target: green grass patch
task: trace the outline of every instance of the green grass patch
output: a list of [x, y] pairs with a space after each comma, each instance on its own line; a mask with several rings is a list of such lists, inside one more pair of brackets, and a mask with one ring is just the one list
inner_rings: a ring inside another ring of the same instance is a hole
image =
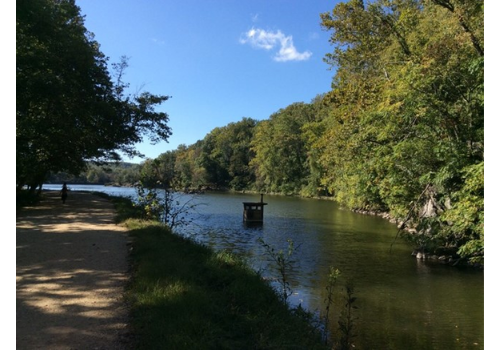
[[308, 313], [292, 310], [283, 303], [270, 285], [240, 259], [227, 252], [216, 252], [191, 240], [172, 233], [168, 228], [156, 223], [129, 219], [126, 223], [133, 241], [131, 256], [133, 275], [125, 296], [130, 306], [132, 327], [136, 341], [134, 349], [323, 349], [327, 348], [322, 344], [319, 330], [311, 325]]

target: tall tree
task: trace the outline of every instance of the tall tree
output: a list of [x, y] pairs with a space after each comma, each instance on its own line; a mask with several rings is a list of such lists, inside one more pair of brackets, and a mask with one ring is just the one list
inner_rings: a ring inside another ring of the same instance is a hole
[[305, 196], [326, 196], [330, 195], [326, 186], [322, 183], [322, 179], [325, 173], [325, 169], [321, 165], [320, 160], [322, 153], [322, 149], [316, 145], [325, 132], [328, 118], [328, 106], [324, 101], [325, 93], [317, 96], [311, 101], [311, 105], [313, 120], [305, 123], [301, 128], [302, 139], [304, 140], [306, 155], [306, 164], [308, 176], [306, 180], [306, 185], [300, 193]]
[[[326, 171], [324, 182], [340, 202], [352, 208], [388, 210], [395, 216], [417, 228], [419, 244], [423, 250], [439, 244], [457, 248], [467, 258], [471, 258], [471, 254], [481, 254], [481, 248], [474, 250], [461, 248], [467, 240], [482, 241], [482, 206], [478, 198], [482, 192], [482, 172], [484, 140], [483, 45], [483, 2], [455, 1], [379, 0], [367, 3], [357, 0], [338, 4], [331, 13], [321, 14], [324, 29], [332, 30], [331, 42], [337, 45], [333, 53], [326, 56], [327, 62], [337, 67], [332, 92], [326, 97], [331, 107], [329, 127], [318, 143], [324, 150], [320, 160]], [[457, 218], [459, 212], [470, 218], [470, 222], [460, 226], [449, 217]]]
[[199, 189], [208, 183], [207, 178], [206, 170], [201, 164], [202, 145], [204, 141], [200, 140], [191, 146], [181, 145], [176, 150], [177, 154], [175, 168], [177, 176], [176, 179], [176, 185], [178, 188], [191, 189], [195, 188]]
[[294, 103], [270, 116], [269, 120], [264, 121], [258, 124], [252, 144], [252, 149], [256, 154], [250, 164], [256, 169], [257, 186], [264, 190], [273, 192], [294, 193], [299, 193], [307, 183], [308, 176], [307, 153], [306, 143], [301, 129], [308, 123], [313, 121], [315, 117], [314, 111], [310, 104], [302, 103]]
[[200, 162], [206, 171], [208, 182], [224, 187], [228, 187], [239, 190], [245, 188], [251, 183], [253, 183], [254, 175], [249, 163], [253, 157], [253, 153], [250, 147], [250, 143], [253, 137], [256, 121], [250, 118], [244, 118], [240, 121], [235, 123], [230, 123], [226, 126], [213, 129], [203, 140], [202, 152]]
[[167, 100], [169, 96], [155, 95], [145, 92], [138, 96], [126, 95], [127, 85], [122, 81], [123, 73], [128, 64], [125, 57], [115, 67], [117, 80], [113, 82], [107, 67], [107, 59], [99, 49], [99, 45], [84, 25], [84, 18], [73, 0], [21, 0], [16, 3], [16, 179], [18, 188], [28, 184], [32, 188], [42, 184], [49, 172], [64, 171], [77, 174], [85, 167], [86, 161], [119, 160], [118, 150], [129, 155], [139, 154], [133, 147], [146, 136], [154, 142], [168, 139], [171, 133], [168, 123], [168, 114], [161, 112], [155, 112], [154, 108]]

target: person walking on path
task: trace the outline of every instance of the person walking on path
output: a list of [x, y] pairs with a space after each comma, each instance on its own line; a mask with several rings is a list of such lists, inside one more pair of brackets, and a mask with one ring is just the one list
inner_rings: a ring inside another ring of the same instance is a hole
[[61, 196], [63, 204], [65, 204], [65, 202], [67, 198], [68, 194], [68, 190], [66, 182], [65, 183], [64, 181], [63, 186], [61, 190]]
[[61, 208], [58, 204], [60, 198], [57, 191], [44, 191], [44, 199], [37, 205], [20, 209], [16, 214], [16, 349], [96, 349], [119, 350], [128, 349], [130, 334], [128, 330], [128, 313], [123, 302], [123, 295], [128, 277], [128, 237], [124, 228], [114, 223], [115, 212], [112, 203], [91, 193], [73, 192], [74, 205]]

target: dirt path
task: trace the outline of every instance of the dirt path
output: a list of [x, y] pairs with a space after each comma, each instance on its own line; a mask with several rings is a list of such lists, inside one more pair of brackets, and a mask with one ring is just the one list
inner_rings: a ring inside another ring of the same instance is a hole
[[52, 350], [67, 349], [127, 349], [127, 312], [122, 297], [128, 274], [128, 251], [126, 230], [114, 224], [114, 209], [111, 203], [89, 193], [81, 192], [70, 192], [67, 201], [63, 204], [57, 192], [44, 192], [45, 199], [37, 206], [24, 208], [16, 213], [16, 349], [48, 349]]

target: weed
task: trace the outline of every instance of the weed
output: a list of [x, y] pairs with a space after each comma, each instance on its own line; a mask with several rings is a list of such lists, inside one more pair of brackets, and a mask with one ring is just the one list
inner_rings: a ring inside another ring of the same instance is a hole
[[345, 286], [346, 290], [344, 309], [342, 310], [340, 318], [338, 322], [341, 335], [338, 350], [345, 350], [349, 349], [352, 345], [353, 338], [356, 336], [354, 332], [354, 322], [356, 318], [353, 315], [353, 310], [358, 308], [354, 304], [357, 298], [354, 295], [354, 288], [351, 281], [348, 281]]
[[324, 338], [325, 344], [328, 344], [329, 336], [329, 317], [333, 304], [334, 288], [336, 284], [337, 280], [341, 274], [339, 270], [332, 267], [330, 267], [330, 271], [326, 288], [327, 292], [327, 296], [325, 300], [326, 304], [326, 310], [325, 315], [323, 320], [324, 328]]
[[264, 248], [275, 264], [275, 267], [279, 274], [280, 294], [284, 303], [288, 305], [288, 297], [293, 293], [290, 287], [288, 273], [291, 269], [293, 265], [292, 255], [297, 248], [294, 247], [294, 243], [292, 239], [287, 239], [288, 244], [288, 248], [286, 253], [282, 250], [277, 251], [267, 243], [261, 238], [259, 238], [258, 241]]

